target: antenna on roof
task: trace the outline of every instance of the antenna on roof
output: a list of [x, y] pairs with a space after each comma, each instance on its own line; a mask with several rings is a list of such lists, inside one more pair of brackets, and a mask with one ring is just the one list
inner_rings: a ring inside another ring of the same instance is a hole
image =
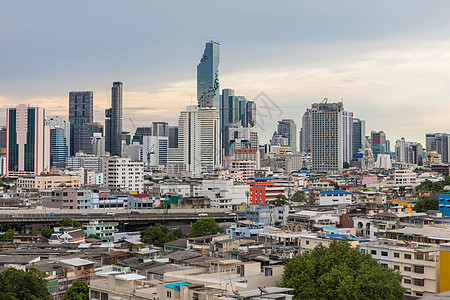
[[324, 104], [328, 102], [328, 98], [324, 98], [321, 103]]

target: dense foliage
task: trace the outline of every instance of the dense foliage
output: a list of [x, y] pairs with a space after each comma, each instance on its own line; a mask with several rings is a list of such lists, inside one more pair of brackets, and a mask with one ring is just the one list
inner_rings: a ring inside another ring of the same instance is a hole
[[215, 219], [211, 218], [204, 218], [197, 220], [193, 225], [189, 237], [196, 237], [209, 235], [213, 235], [218, 233], [222, 233], [224, 230], [223, 228], [219, 226]]
[[176, 240], [183, 237], [182, 231], [179, 229], [171, 229], [163, 225], [155, 225], [157, 226], [152, 226], [140, 232], [142, 242], [150, 244], [161, 247], [166, 243]]
[[45, 280], [46, 274], [37, 270], [31, 270], [26, 272], [11, 267], [0, 273], [0, 299], [11, 300], [50, 300], [51, 296], [46, 288], [47, 281]]
[[419, 212], [426, 212], [429, 210], [439, 210], [439, 201], [438, 199], [424, 198], [416, 202], [416, 203], [413, 208], [414, 211]]
[[300, 190], [298, 190], [298, 192], [297, 190], [291, 198], [291, 201], [296, 202], [306, 202], [307, 199], [304, 191]]
[[45, 228], [41, 230], [40, 233], [43, 237], [50, 238], [53, 232], [52, 229], [48, 228]]
[[73, 283], [73, 284], [67, 291], [62, 299], [63, 300], [89, 300], [89, 287], [86, 283], [81, 281], [78, 281]]
[[86, 237], [92, 239], [101, 239], [101, 238], [99, 235], [95, 234], [90, 234]]
[[293, 288], [294, 299], [391, 299], [402, 299], [405, 290], [401, 284], [402, 277], [400, 273], [380, 264], [368, 254], [364, 254], [356, 248], [352, 248], [348, 242], [344, 241], [333, 241], [328, 248], [320, 244], [310, 253], [306, 253], [297, 256], [288, 261], [285, 267], [282, 279], [282, 286]]
[[276, 196], [276, 199], [270, 200], [269, 203], [271, 205], [277, 206], [281, 206], [288, 205], [288, 200], [284, 195], [280, 194]]
[[81, 223], [77, 221], [73, 220], [69, 218], [62, 218], [62, 219], [56, 222], [55, 225], [57, 227], [81, 227]]
[[435, 182], [429, 181], [431, 180], [426, 180], [417, 186], [416, 187], [416, 191], [421, 192], [431, 192], [438, 193], [444, 191], [444, 187], [448, 185], [450, 185], [450, 176], [446, 176], [444, 180]]
[[5, 231], [3, 235], [0, 235], [0, 241], [11, 242], [13, 241], [14, 233], [14, 229], [9, 229]]

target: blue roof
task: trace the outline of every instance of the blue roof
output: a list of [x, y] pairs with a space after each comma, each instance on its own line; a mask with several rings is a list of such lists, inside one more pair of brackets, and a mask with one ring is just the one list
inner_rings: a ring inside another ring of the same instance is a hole
[[178, 282], [180, 283], [175, 283], [167, 284], [164, 286], [172, 289], [180, 290], [180, 286], [187, 285], [191, 284], [187, 282]]
[[[332, 239], [345, 239], [346, 237], [346, 235], [340, 234], [327, 234], [327, 238], [328, 237]], [[365, 242], [369, 241], [369, 239], [359, 238], [357, 238], [349, 237], [348, 240], [353, 241], [358, 241]]]
[[321, 194], [350, 194], [352, 193], [340, 190], [335, 190], [333, 191], [320, 191]]
[[275, 178], [271, 177], [255, 177], [252, 179], [257, 180], [272, 180]]

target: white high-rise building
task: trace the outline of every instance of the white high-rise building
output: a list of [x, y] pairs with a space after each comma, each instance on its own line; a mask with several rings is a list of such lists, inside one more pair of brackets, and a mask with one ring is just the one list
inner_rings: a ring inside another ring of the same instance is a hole
[[343, 128], [343, 106], [342, 102], [336, 103], [327, 103], [327, 99], [320, 103], [313, 103], [311, 109], [311, 130], [312, 142], [311, 146], [312, 166], [312, 170], [316, 172], [325, 172], [332, 173], [341, 171], [343, 167]]
[[226, 154], [227, 152], [231, 157], [234, 153], [234, 149], [243, 149], [248, 148], [257, 149], [259, 144], [258, 141], [258, 135], [257, 131], [255, 127], [244, 127], [238, 122], [237, 122], [227, 126], [228, 133], [227, 131], [226, 145], [224, 146]]
[[123, 158], [115, 156], [113, 157], [105, 157], [103, 166], [104, 182], [105, 186], [111, 188], [119, 188], [125, 191], [137, 191], [141, 194], [144, 190], [143, 185], [143, 162], [130, 161], [132, 160], [129, 158]]
[[350, 163], [353, 157], [353, 112], [343, 111], [342, 114], [342, 127], [343, 149], [343, 161], [346, 162]]
[[45, 109], [38, 107], [29, 106], [24, 104], [20, 104], [15, 108], [6, 108], [7, 140], [7, 176], [14, 177], [30, 174], [33, 175], [50, 172], [50, 163], [51, 159], [50, 152], [50, 126], [44, 124], [45, 114]]
[[221, 150], [220, 127], [219, 113], [217, 109], [213, 107], [207, 107], [187, 106], [186, 110], [180, 113], [179, 122], [179, 148], [181, 148], [183, 153], [183, 160], [186, 172], [190, 172], [193, 176], [197, 176], [203, 173], [211, 173], [221, 165]]
[[166, 166], [168, 161], [168, 153], [169, 137], [165, 136], [143, 136], [143, 159], [145, 167], [148, 169], [152, 167]]
[[93, 133], [93, 137], [91, 137], [91, 140], [93, 155], [98, 157], [103, 156], [105, 156], [105, 137], [101, 135], [103, 134], [101, 133]]

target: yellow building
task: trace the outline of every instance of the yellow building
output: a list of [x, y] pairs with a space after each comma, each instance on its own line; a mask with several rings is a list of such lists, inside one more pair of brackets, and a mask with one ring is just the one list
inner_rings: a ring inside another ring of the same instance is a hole
[[416, 203], [412, 201], [397, 199], [393, 199], [395, 200], [392, 200], [394, 206], [401, 206], [406, 208], [406, 213], [412, 213], [413, 205]]
[[450, 243], [445, 243], [440, 245], [440, 293], [450, 291]]

